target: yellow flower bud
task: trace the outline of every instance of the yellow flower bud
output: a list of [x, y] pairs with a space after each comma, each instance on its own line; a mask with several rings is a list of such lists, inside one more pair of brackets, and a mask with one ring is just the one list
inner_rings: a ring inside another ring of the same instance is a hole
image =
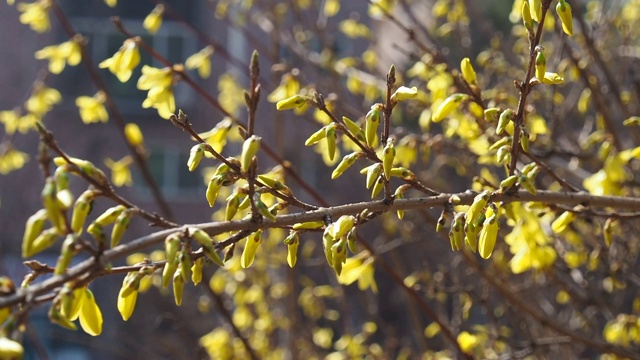
[[464, 213], [457, 213], [454, 218], [452, 225], [450, 229], [449, 236], [451, 247], [453, 251], [457, 251], [462, 249], [464, 238], [464, 233], [463, 235], [465, 224]]
[[395, 167], [391, 169], [390, 173], [391, 177], [396, 177], [400, 178], [404, 180], [416, 180], [416, 178], [415, 174], [411, 171], [403, 167]]
[[372, 191], [371, 199], [372, 197], [372, 199], [376, 197], [384, 188], [384, 179], [381, 177], [379, 177], [373, 186]]
[[501, 113], [499, 117], [498, 123], [496, 129], [496, 133], [497, 135], [501, 135], [504, 131], [510, 122], [514, 121], [515, 117], [515, 113], [512, 109], [507, 109]]
[[217, 198], [219, 191], [222, 186], [222, 181], [223, 179], [219, 176], [213, 176], [208, 183], [208, 185], [206, 191], [206, 198], [210, 207], [213, 207]]
[[305, 142], [305, 146], [310, 146], [315, 144], [319, 142], [326, 137], [326, 126], [320, 129], [312, 134], [307, 138]]
[[385, 147], [383, 151], [383, 168], [384, 174], [386, 179], [389, 180], [391, 176], [391, 169], [393, 165], [394, 159], [395, 161], [396, 150], [394, 146], [394, 142], [392, 138], [389, 138]]
[[295, 109], [300, 108], [306, 105], [310, 100], [308, 97], [300, 95], [294, 95], [294, 96], [281, 100], [276, 103], [276, 110], [282, 110]]
[[330, 235], [331, 229], [334, 226], [333, 223], [326, 228], [323, 234], [323, 247], [326, 259], [329, 265], [333, 266], [333, 253], [331, 249], [335, 241], [335, 239]]
[[556, 73], [550, 72], [545, 72], [544, 76], [542, 79], [542, 83], [556, 85], [563, 84], [565, 79], [561, 76]]
[[127, 209], [123, 211], [119, 215], [115, 220], [111, 235], [111, 246], [112, 248], [118, 245], [124, 233], [127, 229], [129, 225], [131, 216], [133, 211]]
[[475, 71], [468, 57], [464, 57], [466, 58], [463, 58], [460, 65], [463, 78], [468, 84], [473, 85], [477, 84], [477, 76]]
[[564, 231], [567, 227], [570, 224], [575, 220], [577, 216], [575, 212], [567, 211], [565, 211], [559, 216], [553, 222], [551, 226], [553, 232], [556, 233], [560, 233]]
[[74, 206], [71, 223], [71, 230], [75, 232], [79, 235], [82, 233], [83, 226], [87, 216], [91, 209], [92, 202], [96, 196], [98, 196], [99, 192], [92, 190], [88, 190], [83, 192], [77, 200]]
[[365, 117], [365, 135], [367, 143], [370, 147], [374, 147], [377, 143], [377, 130], [380, 123], [383, 105], [378, 103], [371, 106], [370, 110]]
[[331, 247], [332, 256], [333, 262], [332, 266], [339, 277], [341, 273], [343, 265], [346, 261], [347, 248], [346, 245], [346, 240], [343, 238], [333, 244]]
[[178, 268], [178, 266], [179, 262], [177, 257], [176, 257], [172, 259], [167, 259], [167, 261], [164, 266], [162, 274], [162, 287], [164, 288], [168, 287], [169, 283], [171, 283], [172, 279]]
[[512, 175], [501, 181], [500, 186], [500, 191], [503, 192], [504, 192], [511, 188], [516, 182], [518, 178], [516, 175]]
[[527, 175], [522, 174], [518, 176], [518, 182], [520, 185], [522, 187], [530, 193], [534, 195], [537, 193], [536, 189], [533, 183]]
[[32, 242], [26, 254], [23, 247], [23, 257], [25, 258], [33, 256], [51, 247], [56, 241], [59, 235], [55, 228], [51, 228], [41, 232]]
[[152, 35], [156, 33], [159, 29], [162, 23], [162, 17], [164, 13], [164, 5], [158, 4], [145, 18], [143, 22], [143, 27]]
[[542, 17], [542, 0], [524, 0], [530, 2], [530, 15], [536, 22], [540, 22]]
[[203, 274], [204, 263], [204, 259], [205, 258], [201, 257], [194, 261], [193, 265], [191, 269], [191, 279], [194, 285], [198, 285], [201, 282]]
[[465, 226], [465, 242], [474, 253], [477, 252], [478, 244], [477, 239], [477, 235], [480, 229], [478, 229], [472, 224], [468, 222], [467, 222]]
[[340, 217], [337, 221], [334, 222], [329, 233], [334, 239], [342, 238], [344, 236], [353, 228], [357, 221], [355, 217], [351, 215], [345, 215]]
[[353, 227], [347, 234], [347, 246], [352, 253], [355, 254], [357, 253], [357, 227]]
[[[33, 256], [35, 254], [33, 251], [34, 245], [34, 241], [40, 236], [43, 231], [47, 218], [47, 212], [45, 209], [41, 209], [30, 217], [27, 221], [25, 227], [25, 231], [23, 236], [22, 247], [22, 257], [25, 258]], [[55, 240], [56, 231], [53, 231], [54, 238]]]
[[136, 147], [142, 145], [144, 140], [143, 135], [140, 129], [137, 124], [133, 123], [127, 123], [124, 130], [125, 136], [130, 145]]
[[117, 300], [117, 307], [120, 314], [123, 320], [126, 321], [132, 316], [137, 301], [138, 291], [136, 290], [130, 291], [124, 295], [123, 292], [126, 288], [123, 283], [123, 287], [121, 287]]
[[352, 166], [359, 157], [362, 156], [360, 152], [354, 152], [343, 157], [341, 161], [337, 166], [332, 173], [331, 178], [335, 179], [341, 176], [348, 168]]
[[533, 29], [533, 20], [531, 14], [529, 2], [528, 0], [524, 0], [522, 5], [521, 14], [522, 15], [523, 23], [525, 27], [529, 33], [532, 33]]
[[416, 87], [409, 88], [404, 86], [400, 86], [391, 96], [390, 100], [393, 102], [406, 101], [404, 100], [412, 99], [417, 97], [418, 92]]
[[258, 248], [262, 241], [262, 231], [256, 231], [249, 235], [246, 241], [244, 249], [241, 258], [241, 268], [249, 268], [252, 264], [255, 258], [255, 255]]
[[42, 196], [43, 206], [46, 211], [49, 220], [59, 233], [63, 234], [65, 231], [66, 225], [65, 227], [64, 216], [62, 210], [59, 206], [56, 195], [56, 186], [53, 178], [49, 177], [46, 181], [45, 185], [42, 191]]
[[73, 321], [78, 318], [82, 304], [84, 293], [85, 287], [79, 287], [73, 290], [73, 283], [69, 282], [65, 283], [62, 289], [59, 294], [60, 296], [60, 311], [62, 315], [71, 321]]
[[372, 165], [365, 168], [361, 170], [361, 173], [366, 173], [366, 188], [369, 189], [373, 186], [378, 179], [383, 170], [383, 165], [380, 163], [376, 163]]
[[92, 336], [100, 335], [102, 331], [103, 321], [102, 313], [96, 302], [92, 292], [89, 289], [85, 287], [83, 293], [83, 298], [79, 316], [82, 329], [88, 334]]
[[568, 35], [571, 36], [573, 32], [572, 10], [570, 5], [564, 0], [559, 0], [556, 6], [556, 11], [561, 21], [563, 31]]
[[72, 259], [76, 252], [75, 248], [78, 242], [78, 236], [74, 234], [68, 234], [63, 242], [62, 246], [61, 253], [57, 261], [56, 266], [54, 270], [54, 275], [59, 275], [63, 274], [70, 264]]
[[466, 216], [466, 220], [467, 224], [473, 224], [484, 210], [490, 197], [490, 191], [486, 190], [476, 195], [472, 204], [467, 211]]
[[499, 229], [499, 222], [497, 219], [497, 214], [493, 214], [484, 221], [484, 225], [480, 231], [478, 243], [478, 252], [482, 258], [487, 259], [490, 257], [495, 247], [496, 242]]
[[335, 156], [336, 150], [336, 141], [337, 137], [336, 130], [336, 125], [335, 123], [331, 123], [325, 127], [327, 146], [328, 155], [330, 160], [333, 160]]
[[319, 229], [323, 227], [325, 225], [323, 221], [309, 221], [311, 222], [297, 223], [292, 226], [293, 230], [310, 229]]
[[543, 52], [542, 51], [538, 51], [536, 56], [535, 65], [535, 75], [541, 82], [544, 78], [546, 71], [546, 59]]
[[256, 207], [258, 211], [263, 217], [272, 221], [276, 221], [276, 216], [272, 213], [266, 205], [260, 198], [259, 196], [255, 196], [254, 198], [254, 202]]
[[354, 122], [345, 116], [343, 116], [342, 119], [348, 130], [356, 139], [362, 142], [366, 142], [366, 136], [363, 130]]
[[235, 192], [227, 198], [227, 202], [225, 212], [225, 220], [228, 221], [232, 220], [233, 218], [236, 214], [239, 208], [240, 202], [240, 198], [238, 193]]
[[492, 122], [496, 120], [501, 109], [493, 107], [495, 108], [489, 108], [484, 110], [483, 113], [485, 121], [490, 122]]
[[242, 171], [246, 173], [251, 165], [253, 157], [256, 155], [260, 147], [261, 137], [253, 135], [246, 139], [243, 144], [241, 156], [240, 158]]
[[445, 99], [433, 113], [432, 116], [432, 121], [435, 123], [440, 122], [454, 111], [462, 102], [468, 98], [468, 95], [464, 94], [457, 93], [452, 95]]
[[205, 149], [205, 144], [198, 144], [194, 146], [193, 146], [190, 151], [190, 155], [188, 159], [187, 165], [190, 172], [194, 171], [197, 167], [203, 158], [204, 157]]
[[185, 280], [184, 279], [184, 275], [182, 274], [180, 269], [178, 269], [175, 273], [173, 277], [173, 287], [174, 299], [177, 306], [181, 306], [183, 297]]
[[124, 205], [118, 205], [108, 209], [96, 219], [94, 223], [99, 224], [97, 225], [105, 226], [114, 222], [117, 218], [126, 208]]
[[293, 231], [285, 238], [284, 242], [287, 246], [287, 262], [290, 267], [293, 268], [297, 262], [297, 253], [300, 242], [299, 241], [299, 232]]

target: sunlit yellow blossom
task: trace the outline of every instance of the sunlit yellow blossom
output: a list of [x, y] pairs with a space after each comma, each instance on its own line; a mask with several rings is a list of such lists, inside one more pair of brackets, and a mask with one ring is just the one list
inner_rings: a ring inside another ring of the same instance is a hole
[[20, 22], [31, 27], [31, 29], [39, 33], [42, 33], [48, 31], [50, 27], [50, 23], [48, 10], [51, 5], [49, 0], [40, 0], [33, 3], [19, 3], [16, 8], [22, 13], [19, 18]]
[[172, 69], [168, 67], [160, 69], [145, 65], [142, 69], [142, 75], [139, 79], [137, 85], [138, 89], [143, 90], [148, 90], [147, 96], [142, 105], [145, 109], [152, 107], [158, 110], [159, 115], [167, 120], [175, 110], [175, 99], [173, 93], [173, 84]]
[[111, 58], [106, 59], [99, 64], [99, 68], [108, 68], [110, 72], [117, 76], [120, 81], [124, 82], [128, 81], [132, 74], [133, 69], [140, 63], [140, 55], [136, 38], [131, 38], [126, 40], [125, 40], [122, 46]]
[[27, 154], [12, 148], [6, 150], [2, 150], [4, 146], [0, 145], [0, 174], [5, 175], [12, 171], [22, 168], [29, 158]]
[[47, 46], [35, 53], [35, 59], [49, 59], [49, 70], [51, 73], [58, 74], [62, 72], [67, 64], [74, 66], [80, 63], [82, 57], [81, 52], [81, 47], [80, 42], [82, 38], [78, 35], [77, 39], [70, 40], [57, 45]]
[[162, 17], [164, 13], [164, 7], [162, 4], [158, 4], [144, 20], [143, 23], [143, 27], [151, 34], [156, 34], [162, 24]]
[[46, 87], [42, 84], [37, 84], [34, 88], [33, 92], [31, 96], [26, 102], [26, 108], [28, 111], [37, 115], [43, 115], [51, 110], [52, 106], [60, 102], [62, 98], [60, 93], [55, 89]]
[[86, 287], [84, 291], [82, 303], [79, 316], [81, 326], [86, 333], [93, 336], [100, 335], [102, 331], [103, 317], [101, 312], [95, 300], [93, 293]]
[[117, 4], [117, 0], [104, 0], [105, 4], [106, 4], [110, 7], [112, 8], [116, 6]]
[[201, 78], [205, 79], [209, 77], [211, 73], [211, 62], [210, 58], [214, 51], [214, 48], [211, 46], [207, 46], [198, 52], [194, 54], [187, 58], [185, 65], [187, 69], [197, 69], [199, 74]]
[[131, 156], [126, 156], [121, 159], [117, 161], [115, 161], [110, 158], [106, 158], [104, 162], [106, 166], [110, 169], [112, 174], [111, 179], [112, 183], [117, 187], [126, 186], [132, 186], [132, 175], [129, 167], [132, 162]]
[[76, 99], [76, 106], [79, 108], [81, 120], [86, 124], [98, 122], [106, 122], [108, 119], [108, 114], [104, 105], [106, 97], [101, 90], [92, 97], [86, 96], [81, 96]]

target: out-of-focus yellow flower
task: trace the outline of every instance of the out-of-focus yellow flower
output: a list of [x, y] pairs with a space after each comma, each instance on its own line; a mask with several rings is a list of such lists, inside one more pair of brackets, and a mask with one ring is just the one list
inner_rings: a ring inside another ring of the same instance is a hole
[[62, 98], [60, 93], [55, 89], [47, 87], [44, 84], [40, 83], [34, 86], [34, 90], [31, 96], [26, 103], [26, 109], [30, 112], [37, 115], [43, 115], [50, 111], [52, 106], [60, 102]]
[[11, 111], [0, 111], [0, 123], [4, 124], [6, 134], [10, 135], [14, 134], [18, 127], [20, 117], [18, 111], [15, 110]]
[[14, 4], [15, 2], [15, 0], [7, 0], [7, 4], [10, 6]]
[[125, 136], [127, 140], [132, 146], [136, 147], [142, 145], [144, 141], [143, 135], [140, 129], [137, 124], [133, 123], [129, 123], [125, 125], [124, 133], [125, 131]]
[[106, 4], [110, 7], [112, 8], [116, 6], [117, 4], [117, 0], [104, 0], [105, 4]]
[[368, 253], [364, 252], [347, 259], [342, 268], [342, 272], [338, 278], [338, 282], [344, 285], [348, 285], [358, 280], [358, 288], [361, 290], [365, 290], [370, 287], [375, 294], [378, 291], [377, 284], [374, 277], [374, 258], [370, 257]]
[[462, 351], [467, 354], [471, 354], [476, 346], [478, 345], [478, 338], [477, 336], [463, 330], [457, 337], [457, 341]]
[[78, 35], [71, 40], [55, 45], [47, 46], [35, 53], [35, 58], [40, 60], [45, 59], [49, 59], [49, 71], [54, 74], [60, 74], [64, 69], [66, 64], [73, 66], [79, 64], [82, 58], [81, 51], [81, 45], [82, 37]]
[[120, 81], [124, 83], [124, 82], [128, 81], [132, 74], [133, 69], [140, 63], [140, 55], [137, 43], [137, 38], [131, 38], [124, 41], [123, 45], [120, 48], [111, 58], [106, 59], [99, 64], [99, 68], [108, 68], [110, 72], [117, 76]]
[[31, 29], [39, 33], [47, 32], [50, 28], [50, 23], [48, 11], [51, 5], [51, 0], [40, 0], [33, 3], [19, 3], [16, 8], [22, 13], [19, 18], [20, 22], [31, 27]]
[[145, 65], [142, 69], [142, 76], [138, 79], [137, 88], [141, 90], [148, 90], [147, 96], [142, 105], [145, 109], [152, 107], [156, 109], [161, 117], [168, 119], [175, 110], [175, 99], [173, 93], [173, 76], [172, 69], [168, 67], [160, 69]]
[[[10, 147], [7, 149], [5, 147], [7, 145], [0, 145], [0, 174], [5, 175], [15, 170], [22, 168], [29, 158], [27, 154]], [[2, 150], [5, 148], [6, 150]]]
[[211, 46], [207, 46], [198, 52], [194, 54], [187, 58], [185, 65], [187, 69], [197, 69], [198, 73], [201, 78], [205, 79], [209, 77], [211, 73], [211, 63], [210, 56], [214, 53], [214, 48]]
[[115, 161], [110, 158], [106, 158], [104, 162], [107, 167], [111, 170], [112, 176], [112, 182], [115, 186], [119, 187], [123, 186], [132, 186], [132, 177], [130, 167], [132, 160], [131, 156], [126, 156], [121, 159], [117, 161]]
[[164, 7], [162, 4], [158, 4], [144, 20], [143, 22], [143, 26], [151, 35], [156, 34], [162, 24], [162, 17], [164, 13]]
[[76, 99], [76, 106], [79, 108], [81, 120], [86, 124], [98, 122], [106, 122], [109, 117], [106, 108], [104, 107], [104, 103], [106, 99], [105, 93], [99, 90], [93, 97], [85, 96], [81, 96]]

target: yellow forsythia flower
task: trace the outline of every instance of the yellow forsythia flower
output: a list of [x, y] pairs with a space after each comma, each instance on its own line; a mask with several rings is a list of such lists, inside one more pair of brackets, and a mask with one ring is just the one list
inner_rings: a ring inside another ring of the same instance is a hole
[[339, 12], [340, 8], [340, 0], [326, 0], [324, 4], [323, 12], [325, 16], [330, 17], [334, 16]]
[[142, 145], [144, 140], [143, 135], [140, 129], [137, 124], [133, 123], [129, 123], [125, 125], [124, 133], [125, 131], [125, 136], [130, 145], [136, 147]]
[[143, 22], [143, 26], [151, 35], [156, 34], [162, 24], [162, 17], [164, 13], [164, 7], [162, 4], [158, 4], [144, 20]]
[[104, 105], [106, 98], [104, 92], [98, 91], [93, 97], [85, 96], [81, 96], [76, 99], [76, 105], [79, 109], [81, 120], [86, 124], [100, 122], [106, 122], [109, 117], [106, 109]]
[[141, 90], [148, 90], [147, 96], [142, 105], [145, 108], [154, 107], [162, 118], [169, 119], [175, 110], [175, 100], [173, 92], [173, 73], [172, 69], [168, 67], [160, 69], [145, 65], [142, 69], [142, 74], [137, 83], [137, 88]]
[[74, 66], [80, 63], [82, 57], [81, 52], [81, 47], [80, 42], [82, 38], [78, 36], [78, 38], [56, 45], [47, 46], [35, 53], [35, 58], [40, 60], [45, 59], [49, 59], [49, 71], [54, 74], [58, 74], [62, 72], [67, 64]]
[[463, 78], [468, 84], [476, 84], [477, 82], [477, 76], [475, 71], [468, 57], [465, 57], [461, 62], [461, 70]]
[[124, 41], [123, 45], [120, 48], [111, 58], [106, 59], [99, 64], [99, 68], [108, 68], [110, 72], [118, 77], [119, 81], [124, 82], [128, 81], [132, 74], [133, 69], [140, 63], [140, 55], [136, 39], [135, 38], [131, 38]]
[[117, 0], [104, 0], [105, 4], [107, 4], [109, 7], [114, 8], [117, 4]]
[[462, 331], [457, 337], [457, 341], [462, 351], [467, 354], [471, 354], [476, 346], [478, 345], [479, 341], [477, 336], [470, 333], [466, 331]]
[[50, 27], [50, 23], [48, 11], [51, 5], [51, 0], [40, 0], [33, 3], [26, 3], [22, 2], [17, 5], [17, 9], [22, 13], [19, 18], [20, 22], [31, 27], [31, 29], [39, 33], [42, 33], [48, 31]]
[[53, 105], [59, 103], [62, 99], [61, 93], [55, 89], [47, 87], [41, 83], [36, 85], [31, 96], [27, 101], [25, 105], [26, 109], [30, 112], [37, 115], [43, 115], [50, 111]]
[[214, 51], [214, 48], [211, 46], [207, 46], [198, 52], [194, 54], [187, 58], [185, 65], [187, 69], [197, 69], [198, 73], [201, 78], [205, 79], [209, 77], [211, 73], [211, 62], [210, 58]]
[[246, 173], [249, 169], [253, 158], [257, 153], [260, 147], [261, 137], [253, 135], [245, 140], [243, 144], [241, 156], [241, 167], [242, 171]]
[[132, 186], [132, 176], [130, 166], [133, 160], [131, 156], [126, 156], [121, 159], [117, 161], [115, 161], [110, 158], [106, 158], [104, 162], [106, 166], [110, 169], [112, 174], [111, 179], [113, 184], [118, 187], [125, 186]]
[[454, 111], [460, 104], [460, 103], [468, 98], [468, 95], [456, 93], [450, 96], [444, 100], [432, 114], [432, 122], [436, 123], [441, 121]]
[[541, 22], [540, 21], [542, 17], [542, 0], [526, 0], [530, 2], [530, 13], [531, 17], [537, 22]]
[[540, 80], [544, 79], [544, 76], [546, 72], [546, 59], [542, 51], [538, 51], [535, 61], [535, 76]]
[[92, 292], [87, 288], [85, 288], [79, 317], [81, 326], [86, 333], [93, 336], [100, 335], [102, 331], [103, 319], [101, 311], [96, 302]]
[[572, 11], [571, 6], [564, 0], [559, 0], [556, 6], [556, 11], [561, 21], [562, 26], [563, 30], [567, 35], [571, 36], [573, 32]]

